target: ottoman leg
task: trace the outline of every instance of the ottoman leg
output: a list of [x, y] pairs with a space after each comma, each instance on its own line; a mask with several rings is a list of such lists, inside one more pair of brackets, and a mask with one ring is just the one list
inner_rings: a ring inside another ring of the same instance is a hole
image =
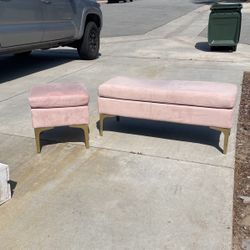
[[34, 128], [35, 137], [36, 145], [37, 153], [40, 153], [41, 151], [40, 138], [40, 134], [45, 131], [52, 129], [53, 128]]
[[85, 143], [86, 148], [89, 148], [89, 132], [90, 134], [89, 126], [86, 124], [82, 124], [84, 125], [71, 125], [70, 127], [74, 128], [78, 128], [82, 129], [84, 133]]
[[90, 133], [89, 126], [87, 125], [83, 125], [83, 128], [85, 140], [85, 144], [86, 148], [89, 148], [89, 131]]
[[227, 128], [209, 127], [212, 129], [222, 132], [224, 135], [224, 142], [223, 153], [226, 154], [227, 154], [228, 144], [230, 133], [231, 130]]

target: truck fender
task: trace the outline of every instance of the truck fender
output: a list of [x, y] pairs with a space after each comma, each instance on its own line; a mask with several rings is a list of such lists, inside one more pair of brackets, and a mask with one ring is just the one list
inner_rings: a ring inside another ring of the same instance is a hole
[[78, 36], [78, 37], [80, 40], [83, 35], [85, 30], [86, 24], [86, 23], [90, 21], [94, 21], [97, 25], [97, 26], [101, 31], [102, 25], [102, 15], [101, 11], [97, 8], [92, 8], [87, 11], [83, 11], [82, 14], [80, 26]]

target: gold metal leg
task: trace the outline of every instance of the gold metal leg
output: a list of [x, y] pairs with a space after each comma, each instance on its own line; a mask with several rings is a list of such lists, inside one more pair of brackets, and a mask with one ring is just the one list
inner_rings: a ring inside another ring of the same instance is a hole
[[227, 154], [228, 144], [230, 134], [231, 130], [227, 128], [209, 127], [212, 129], [222, 132], [224, 135], [224, 142], [223, 153], [226, 154]]
[[[99, 124], [99, 132], [100, 136], [103, 136], [104, 119], [110, 117], [115, 117], [115, 115], [111, 115], [103, 114], [100, 113]], [[118, 116], [116, 116], [116, 120], [119, 121], [120, 121], [120, 117]]]
[[103, 122], [104, 124], [105, 115], [104, 114], [100, 114], [99, 123], [99, 132], [100, 136], [103, 136]]
[[88, 125], [84, 125], [83, 128], [85, 140], [85, 144], [86, 148], [89, 148], [89, 132], [90, 134], [89, 126]]
[[53, 128], [34, 128], [35, 137], [36, 145], [37, 153], [40, 153], [41, 151], [40, 138], [40, 134], [45, 131], [52, 129]]
[[79, 128], [83, 130], [85, 139], [85, 144], [86, 148], [89, 148], [89, 132], [90, 134], [89, 126], [87, 124], [84, 124], [80, 125], [72, 125], [69, 127], [75, 128]]

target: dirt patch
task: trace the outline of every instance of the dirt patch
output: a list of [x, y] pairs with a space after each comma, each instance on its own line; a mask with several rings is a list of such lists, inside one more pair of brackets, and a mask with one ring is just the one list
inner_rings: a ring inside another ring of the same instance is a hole
[[237, 250], [248, 249], [250, 248], [250, 72], [245, 72], [242, 87], [242, 92], [240, 106], [239, 116], [237, 129], [236, 150], [235, 168], [234, 199], [234, 210], [233, 233], [233, 250]]

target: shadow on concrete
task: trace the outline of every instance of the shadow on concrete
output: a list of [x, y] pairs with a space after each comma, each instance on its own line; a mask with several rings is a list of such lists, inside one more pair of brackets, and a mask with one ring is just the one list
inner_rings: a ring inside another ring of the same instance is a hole
[[219, 2], [216, 0], [192, 0], [192, 3], [197, 4], [209, 4], [207, 5], [213, 4]]
[[51, 68], [61, 65], [73, 60], [79, 60], [78, 54], [76, 50], [64, 49], [59, 49], [55, 50], [39, 51], [34, 51], [30, 56], [24, 57], [18, 57], [9, 55], [0, 57], [0, 84], [34, 73], [42, 71]]
[[234, 52], [234, 48], [232, 47], [211, 47], [211, 49], [208, 43], [209, 42], [198, 42], [195, 44], [195, 48], [204, 52], [217, 52], [226, 53], [230, 53]]
[[84, 144], [83, 147], [85, 147], [85, 140], [83, 130], [78, 128], [73, 128], [65, 126], [63, 127], [57, 127], [53, 129], [46, 131], [43, 132], [40, 137], [41, 139], [41, 150], [43, 146], [61, 143], [74, 142], [79, 142]]
[[8, 183], [10, 184], [11, 192], [11, 197], [13, 197], [15, 191], [16, 185], [17, 187], [17, 182], [10, 180]]
[[[204, 144], [213, 146], [221, 152], [224, 152], [219, 146], [220, 132], [210, 129], [207, 127], [191, 125], [180, 124], [139, 119], [121, 117], [119, 122], [117, 122], [115, 117], [113, 118], [106, 118], [104, 122], [104, 137], [105, 135], [105, 131], [111, 131], [121, 133], [132, 134], [165, 139], [191, 142], [200, 144]], [[60, 143], [74, 142], [78, 142], [83, 143], [83, 147], [85, 147], [85, 141], [84, 134], [82, 130], [77, 128], [71, 128], [66, 126], [64, 127], [57, 127], [51, 130], [46, 131], [41, 134], [41, 147], [48, 145], [54, 145]], [[97, 123], [97, 129], [99, 129], [99, 120]], [[91, 130], [90, 132], [90, 138], [91, 136]]]
[[124, 0], [108, 0], [107, 3], [110, 4], [121, 3], [125, 3], [128, 1]]
[[[106, 131], [111, 131], [130, 134], [140, 135], [165, 139], [191, 142], [200, 144], [204, 144], [213, 146], [223, 153], [223, 150], [219, 146], [220, 132], [211, 129], [207, 127], [201, 126], [190, 125], [180, 124], [165, 122], [154, 121], [130, 118], [121, 117], [118, 123], [115, 118], [106, 118], [104, 122], [104, 136]], [[99, 122], [97, 122], [97, 127], [99, 130]]]
[[220, 0], [222, 1], [218, 0], [192, 0], [192, 3], [197, 4], [207, 4], [209, 5], [217, 3], [222, 3], [220, 4], [227, 3], [243, 3], [247, 1], [248, 0]]
[[210, 47], [208, 44], [208, 42], [198, 42], [195, 44], [195, 48], [202, 51], [207, 52], [211, 52]]

